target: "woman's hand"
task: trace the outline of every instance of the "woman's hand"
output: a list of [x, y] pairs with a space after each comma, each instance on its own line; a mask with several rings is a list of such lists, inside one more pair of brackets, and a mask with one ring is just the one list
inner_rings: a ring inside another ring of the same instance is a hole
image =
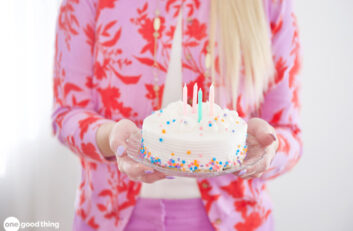
[[[260, 177], [269, 167], [272, 161], [275, 156], [278, 145], [275, 129], [268, 123], [264, 120], [259, 118], [253, 118], [248, 121], [248, 127], [247, 148], [248, 146], [247, 156], [243, 163], [245, 166], [248, 165], [244, 170], [234, 173], [235, 174], [245, 179]], [[255, 164], [251, 163], [255, 162]]]
[[[115, 151], [116, 156], [119, 170], [124, 173], [127, 174], [130, 179], [136, 181], [141, 181], [145, 183], [152, 183], [158, 180], [164, 179], [166, 176], [162, 173], [145, 166], [133, 160], [127, 155], [126, 151], [128, 148], [132, 148], [132, 150], [136, 150], [136, 156], [139, 149], [139, 143], [133, 144], [127, 142], [132, 138], [140, 140], [136, 136], [140, 135], [140, 131], [132, 121], [125, 119], [123, 119], [113, 125], [113, 127], [109, 135], [109, 141], [110, 149]], [[131, 147], [132, 144], [134, 147]]]

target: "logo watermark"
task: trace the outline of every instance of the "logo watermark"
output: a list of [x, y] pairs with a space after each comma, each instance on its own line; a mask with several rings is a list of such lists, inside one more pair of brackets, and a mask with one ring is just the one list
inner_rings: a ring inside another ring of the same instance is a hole
[[6, 231], [17, 231], [21, 229], [30, 229], [37, 228], [35, 229], [45, 228], [46, 230], [49, 229], [59, 230], [60, 226], [60, 222], [45, 221], [25, 222], [21, 222], [15, 217], [9, 217], [4, 220], [3, 226], [5, 230]]

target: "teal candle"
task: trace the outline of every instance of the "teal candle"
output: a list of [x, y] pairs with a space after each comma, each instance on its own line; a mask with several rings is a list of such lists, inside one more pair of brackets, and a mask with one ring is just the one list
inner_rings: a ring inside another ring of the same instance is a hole
[[198, 121], [199, 123], [202, 119], [202, 90], [200, 89], [198, 93]]

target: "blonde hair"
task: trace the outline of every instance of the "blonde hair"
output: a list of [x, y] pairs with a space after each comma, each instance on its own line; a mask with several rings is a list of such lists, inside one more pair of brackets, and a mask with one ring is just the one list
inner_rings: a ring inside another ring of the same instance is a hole
[[[219, 62], [220, 74], [226, 85], [231, 91], [233, 108], [235, 108], [237, 100], [237, 95], [240, 84], [240, 76], [242, 64], [244, 64], [245, 78], [243, 83], [245, 88], [245, 97], [257, 106], [262, 101], [264, 91], [266, 91], [269, 84], [273, 81], [274, 73], [274, 66], [272, 56], [269, 25], [266, 19], [262, 0], [211, 0], [210, 43], [210, 50], [211, 60], [215, 60], [215, 39], [217, 34], [219, 34]], [[211, 72], [212, 80], [214, 83], [215, 69], [215, 62], [213, 61], [211, 65]]]

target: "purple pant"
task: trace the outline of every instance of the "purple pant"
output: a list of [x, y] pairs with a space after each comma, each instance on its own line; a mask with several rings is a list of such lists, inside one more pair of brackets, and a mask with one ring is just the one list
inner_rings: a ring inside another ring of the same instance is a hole
[[125, 229], [127, 231], [137, 231], [141, 230], [146, 231], [174, 231], [178, 230], [209, 231], [214, 230], [210, 222], [203, 204], [201, 198], [189, 199], [159, 199], [139, 198], [133, 211], [129, 221]]
[[[177, 230], [210, 231], [214, 230], [210, 222], [203, 204], [201, 198], [189, 199], [157, 199], [139, 198], [135, 206], [129, 221], [124, 230], [129, 231], [175, 231]], [[94, 229], [90, 227], [79, 217], [75, 216], [73, 227], [73, 230], [88, 231], [94, 231]]]

